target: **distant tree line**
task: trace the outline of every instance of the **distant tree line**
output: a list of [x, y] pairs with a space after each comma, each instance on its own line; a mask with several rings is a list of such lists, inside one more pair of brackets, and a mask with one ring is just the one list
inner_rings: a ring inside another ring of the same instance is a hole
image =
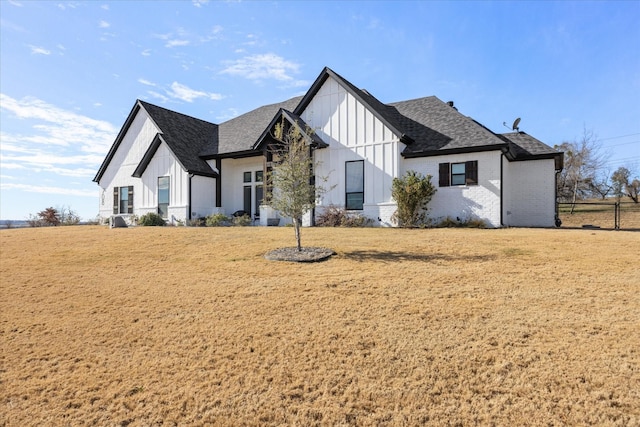
[[574, 203], [579, 200], [591, 199], [595, 198], [604, 200], [609, 197], [614, 197], [619, 200], [628, 196], [634, 203], [639, 203], [640, 179], [632, 165], [621, 166], [613, 171], [607, 167], [608, 154], [602, 150], [600, 142], [591, 131], [585, 130], [582, 137], [578, 141], [564, 142], [553, 147], [564, 152], [564, 168], [558, 178], [557, 185], [559, 201]]

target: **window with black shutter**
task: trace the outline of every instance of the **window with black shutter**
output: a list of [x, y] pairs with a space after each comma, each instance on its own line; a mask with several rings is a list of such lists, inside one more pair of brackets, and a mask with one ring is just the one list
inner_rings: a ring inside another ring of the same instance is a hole
[[133, 198], [134, 186], [129, 186], [127, 187], [114, 187], [113, 198], [113, 214], [133, 214]]
[[439, 186], [441, 187], [467, 185], [478, 185], [478, 161], [466, 161], [468, 162], [454, 163], [439, 163]]

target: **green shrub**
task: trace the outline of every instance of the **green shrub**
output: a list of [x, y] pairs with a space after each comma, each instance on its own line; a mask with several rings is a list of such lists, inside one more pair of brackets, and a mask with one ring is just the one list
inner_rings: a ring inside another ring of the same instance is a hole
[[141, 216], [138, 221], [138, 225], [145, 226], [165, 226], [166, 224], [165, 220], [161, 216], [156, 213], [151, 212]]
[[416, 171], [408, 170], [402, 177], [393, 179], [392, 184], [392, 197], [397, 203], [397, 209], [392, 218], [401, 227], [410, 228], [424, 226], [428, 224], [426, 214], [427, 206], [433, 196], [437, 190], [431, 182], [431, 175], [424, 176]]
[[219, 226], [228, 225], [229, 221], [228, 217], [222, 213], [215, 213], [217, 214], [213, 214], [206, 217], [205, 223], [207, 227], [215, 227]]

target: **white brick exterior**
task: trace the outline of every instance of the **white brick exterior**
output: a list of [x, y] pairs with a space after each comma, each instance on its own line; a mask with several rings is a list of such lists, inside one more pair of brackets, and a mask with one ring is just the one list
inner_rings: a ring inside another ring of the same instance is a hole
[[[428, 217], [436, 223], [448, 217], [454, 219], [458, 218], [462, 221], [472, 219], [482, 219], [489, 227], [500, 227], [500, 190], [501, 186], [500, 171], [501, 151], [492, 151], [406, 159], [402, 162], [402, 172], [413, 170], [432, 177], [431, 183], [436, 187], [437, 191], [428, 206]], [[471, 185], [439, 187], [438, 182], [439, 164], [444, 162], [449, 163], [459, 163], [473, 160], [478, 161], [478, 185]]]
[[504, 208], [503, 223], [506, 226], [553, 227], [555, 222], [555, 165], [553, 159], [512, 162], [504, 161]]

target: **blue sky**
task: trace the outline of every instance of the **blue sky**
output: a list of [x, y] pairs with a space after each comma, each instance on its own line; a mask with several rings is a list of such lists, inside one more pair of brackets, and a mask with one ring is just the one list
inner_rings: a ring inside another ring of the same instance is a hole
[[88, 220], [98, 213], [98, 186], [91, 181], [137, 98], [218, 124], [259, 106], [282, 101], [305, 92], [324, 66], [328, 66], [360, 88], [365, 88], [384, 103], [435, 95], [444, 101], [453, 100], [461, 113], [471, 116], [495, 132], [507, 132], [516, 117], [521, 117], [520, 129], [551, 145], [579, 139], [585, 129], [592, 131], [610, 155], [607, 165], [612, 171], [622, 164], [640, 171], [640, 1], [485, 2], [213, 1], [45, 1], [0, 0], [0, 218], [20, 220], [49, 206], [69, 207]]

